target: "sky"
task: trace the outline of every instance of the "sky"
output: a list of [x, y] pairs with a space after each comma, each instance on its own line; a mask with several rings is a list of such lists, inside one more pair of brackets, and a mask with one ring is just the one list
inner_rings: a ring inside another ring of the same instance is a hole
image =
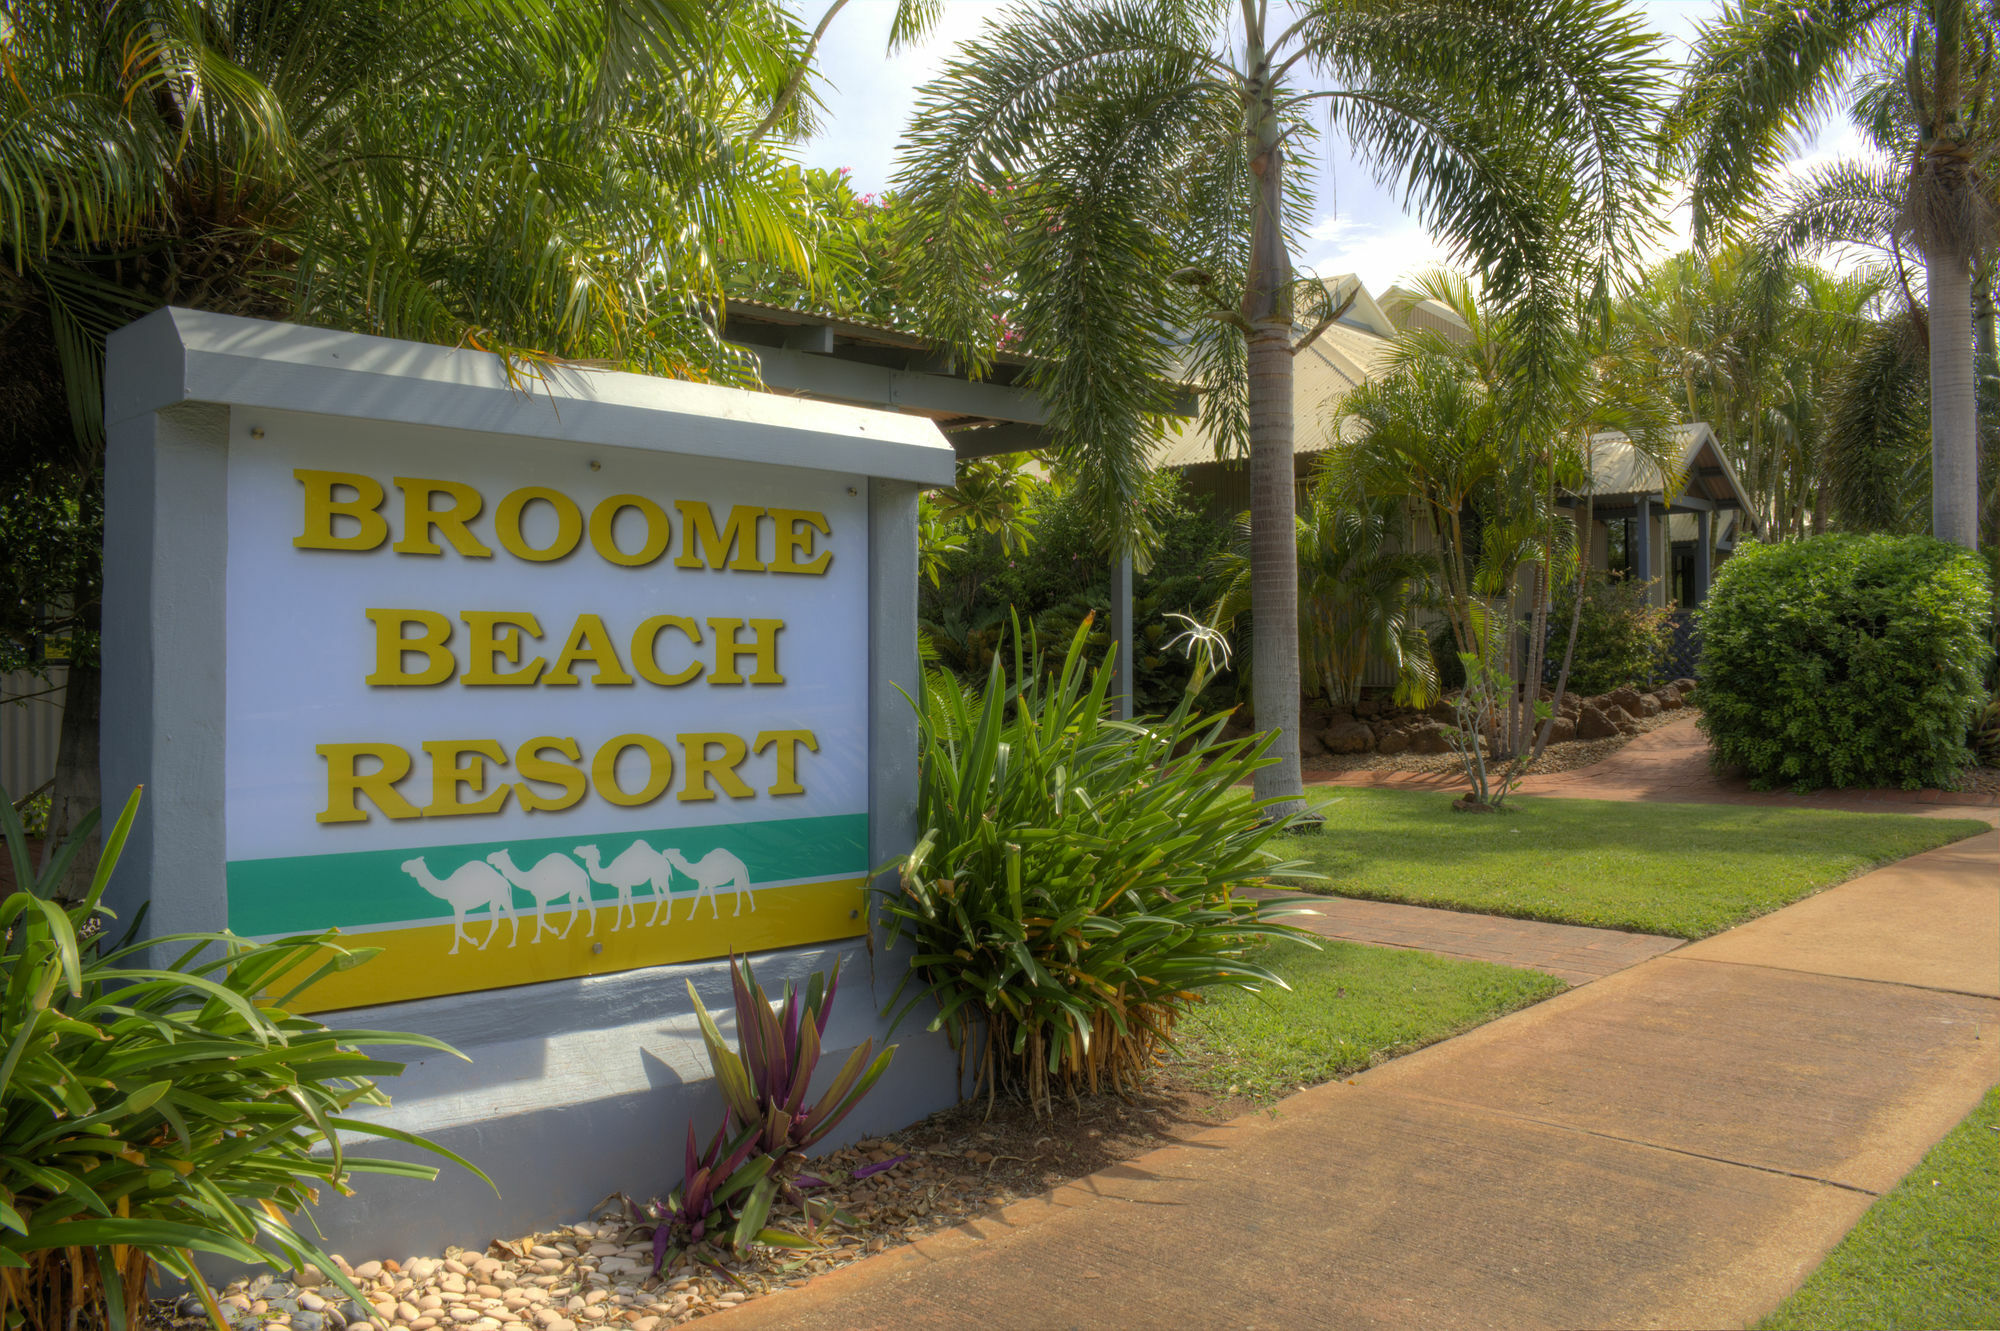
[[[1003, 0], [947, 0], [941, 21], [924, 44], [889, 55], [885, 48], [895, 0], [852, 0], [834, 20], [822, 45], [818, 65], [824, 76], [822, 131], [797, 149], [807, 166], [849, 169], [859, 192], [879, 191], [890, 185], [895, 169], [895, 151], [922, 85], [942, 71], [954, 48], [1004, 9]], [[1391, 191], [1381, 188], [1338, 140], [1325, 140], [1307, 161], [1318, 201], [1316, 221], [1296, 260], [1325, 277], [1355, 271], [1372, 292], [1443, 260], [1447, 256]], [[1680, 57], [1701, 21], [1718, 9], [1719, 0], [1638, 0], [1649, 24], [1667, 37], [1669, 55]], [[1824, 127], [1796, 156], [1793, 170], [1857, 151], [1859, 142], [1852, 128], [1841, 119]], [[1672, 219], [1676, 233], [1662, 245], [1663, 253], [1686, 246], [1685, 208]], [[806, 0], [802, 8], [805, 19], [817, 23], [829, 0]]]

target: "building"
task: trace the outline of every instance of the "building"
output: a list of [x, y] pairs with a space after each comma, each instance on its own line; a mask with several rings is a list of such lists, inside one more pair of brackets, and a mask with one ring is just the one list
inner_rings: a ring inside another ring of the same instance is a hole
[[[1704, 599], [1716, 562], [1726, 558], [1740, 536], [1754, 535], [1754, 508], [1707, 424], [1695, 423], [1677, 427], [1674, 466], [1666, 475], [1615, 431], [1591, 438], [1592, 498], [1570, 493], [1560, 500], [1581, 523], [1588, 506], [1593, 530], [1589, 547], [1592, 567], [1629, 574], [1644, 568], [1656, 603], [1691, 607]], [[1341, 316], [1294, 358], [1295, 474], [1301, 483], [1309, 477], [1317, 457], [1335, 442], [1334, 414], [1343, 395], [1386, 370], [1395, 338], [1406, 331], [1425, 330], [1456, 341], [1470, 339], [1467, 324], [1450, 307], [1396, 285], [1373, 298], [1352, 274], [1325, 280], [1336, 307], [1347, 301]], [[1221, 513], [1233, 515], [1250, 507], [1247, 461], [1217, 458], [1214, 440], [1195, 419], [1167, 437], [1155, 454], [1156, 465], [1181, 470], [1191, 493]], [[1432, 542], [1427, 528], [1413, 523], [1412, 538], [1422, 546]]]

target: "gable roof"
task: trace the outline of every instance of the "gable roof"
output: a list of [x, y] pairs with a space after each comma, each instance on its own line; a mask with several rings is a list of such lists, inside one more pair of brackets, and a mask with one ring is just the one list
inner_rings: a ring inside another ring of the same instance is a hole
[[1684, 495], [1723, 508], [1739, 509], [1754, 530], [1754, 506], [1708, 424], [1696, 421], [1675, 428], [1675, 464], [1670, 475], [1663, 475], [1658, 465], [1640, 453], [1623, 433], [1609, 430], [1592, 436], [1589, 440], [1595, 501], [1599, 504], [1647, 496], [1660, 501]]

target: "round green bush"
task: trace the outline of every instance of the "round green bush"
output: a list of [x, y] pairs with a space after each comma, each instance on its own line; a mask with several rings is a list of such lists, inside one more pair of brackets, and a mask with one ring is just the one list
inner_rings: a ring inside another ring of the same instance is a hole
[[1926, 536], [1831, 535], [1775, 545], [1743, 547], [1720, 569], [1699, 618], [1703, 644], [1698, 698], [1716, 762], [1746, 769], [1755, 787], [1950, 787], [1970, 758], [1965, 733], [1982, 699], [1981, 682], [1990, 652], [1985, 621], [1989, 597], [1986, 569], [1973, 553]]

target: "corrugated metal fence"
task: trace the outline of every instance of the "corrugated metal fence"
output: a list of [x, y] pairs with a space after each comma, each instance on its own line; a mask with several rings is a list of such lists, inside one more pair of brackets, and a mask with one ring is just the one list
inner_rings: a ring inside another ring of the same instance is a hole
[[55, 772], [63, 706], [63, 669], [55, 668], [47, 681], [26, 673], [0, 674], [0, 739], [0, 781], [13, 799], [19, 800], [52, 778]]

